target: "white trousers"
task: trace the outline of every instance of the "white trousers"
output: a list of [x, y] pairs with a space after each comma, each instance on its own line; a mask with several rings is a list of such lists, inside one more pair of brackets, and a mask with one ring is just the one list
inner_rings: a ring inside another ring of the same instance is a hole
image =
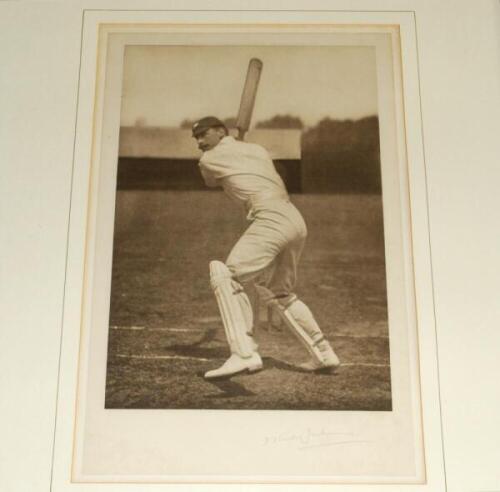
[[227, 266], [236, 280], [244, 284], [253, 284], [266, 286], [277, 298], [284, 298], [292, 295], [297, 279], [297, 267], [304, 245], [307, 234], [306, 226], [302, 216], [293, 204], [287, 199], [278, 199], [255, 205], [251, 212], [252, 223], [233, 247], [226, 261]]

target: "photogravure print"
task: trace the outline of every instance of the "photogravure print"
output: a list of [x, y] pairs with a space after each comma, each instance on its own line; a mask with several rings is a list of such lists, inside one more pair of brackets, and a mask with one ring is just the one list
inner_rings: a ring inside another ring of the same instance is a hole
[[[372, 47], [316, 46], [127, 46], [125, 50], [116, 204], [106, 403], [106, 408], [169, 408], [391, 410], [391, 398], [375, 51]], [[255, 105], [248, 133], [237, 140], [237, 115], [250, 59], [262, 61], [260, 83], [255, 88]], [[223, 303], [237, 301], [222, 318], [210, 282], [209, 264], [215, 260], [228, 265], [229, 289], [245, 289], [239, 298], [232, 293]], [[257, 364], [260, 374], [218, 378], [203, 377], [207, 370], [221, 364], [232, 354], [235, 359], [223, 374]], [[217, 122], [229, 133], [211, 152], [203, 153], [196, 140], [201, 130], [212, 132]], [[237, 336], [253, 335], [239, 344], [227, 343], [222, 319], [232, 316]], [[265, 168], [256, 143], [273, 158], [278, 175]], [[267, 199], [257, 218], [249, 216], [249, 203], [263, 196]], [[208, 114], [218, 117], [196, 132], [192, 124]], [[201, 173], [217, 177], [209, 188]], [[249, 301], [242, 296], [252, 298], [253, 310], [238, 303]], [[247, 324], [241, 316], [253, 315], [253, 323]], [[283, 301], [273, 308], [274, 295]], [[325, 352], [315, 355], [316, 343]], [[203, 155], [208, 164], [199, 168]], [[289, 228], [300, 228], [299, 236]], [[247, 349], [245, 343], [259, 346]]]

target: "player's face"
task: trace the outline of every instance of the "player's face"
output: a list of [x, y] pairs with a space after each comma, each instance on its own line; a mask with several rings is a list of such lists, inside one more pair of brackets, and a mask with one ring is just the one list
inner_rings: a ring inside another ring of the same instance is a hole
[[198, 145], [198, 148], [204, 152], [210, 150], [216, 146], [225, 135], [224, 129], [218, 128], [209, 128], [204, 132], [200, 134], [195, 137]]

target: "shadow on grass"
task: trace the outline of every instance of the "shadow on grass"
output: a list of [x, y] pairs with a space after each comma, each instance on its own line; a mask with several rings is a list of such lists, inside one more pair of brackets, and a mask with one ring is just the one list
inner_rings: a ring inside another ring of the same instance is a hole
[[306, 372], [298, 366], [292, 364], [285, 361], [280, 360], [273, 357], [263, 357], [263, 361], [266, 368], [273, 368], [286, 371], [298, 373]]
[[272, 357], [265, 357], [263, 358], [265, 365], [271, 368], [275, 368], [281, 370], [297, 373], [307, 374], [322, 375], [334, 375], [336, 371], [329, 368], [319, 369], [313, 372], [312, 372], [301, 367], [281, 360], [276, 359]]
[[189, 344], [184, 344], [168, 345], [165, 349], [181, 356], [188, 357], [210, 359], [223, 359], [229, 356], [227, 348], [223, 347], [202, 347], [201, 345], [210, 343], [215, 339], [217, 332], [217, 328], [207, 330], [199, 340]]
[[[223, 393], [212, 395], [206, 395], [204, 399], [220, 399], [238, 397], [246, 397], [255, 396], [256, 394], [245, 387], [240, 380], [238, 383], [231, 378], [236, 377], [253, 377], [253, 374], [239, 373], [225, 378], [208, 380], [203, 378], [204, 372], [198, 372], [197, 376], [203, 379], [205, 383], [209, 383], [219, 389]], [[263, 357], [264, 367], [263, 371], [274, 369], [282, 370], [297, 373], [304, 373], [308, 372], [301, 368], [284, 361], [279, 360], [272, 357]], [[332, 374], [330, 371], [326, 374]]]
[[[246, 397], [255, 396], [255, 393], [247, 389], [243, 384], [236, 382], [229, 378], [225, 379], [209, 380], [203, 380], [209, 383], [218, 388], [222, 393], [213, 395], [207, 395], [203, 398], [208, 399], [220, 399], [238, 397]], [[198, 373], [198, 376], [203, 377], [203, 373]]]

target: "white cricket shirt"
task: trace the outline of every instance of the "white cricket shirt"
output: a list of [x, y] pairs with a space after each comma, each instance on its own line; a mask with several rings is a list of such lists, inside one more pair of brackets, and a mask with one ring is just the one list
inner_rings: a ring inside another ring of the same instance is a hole
[[214, 148], [203, 153], [199, 163], [200, 170], [207, 186], [222, 186], [227, 195], [238, 202], [246, 204], [253, 198], [260, 195], [272, 195], [281, 196], [286, 195], [286, 188], [273, 163], [267, 151], [261, 145], [234, 140], [233, 136], [225, 136]]

